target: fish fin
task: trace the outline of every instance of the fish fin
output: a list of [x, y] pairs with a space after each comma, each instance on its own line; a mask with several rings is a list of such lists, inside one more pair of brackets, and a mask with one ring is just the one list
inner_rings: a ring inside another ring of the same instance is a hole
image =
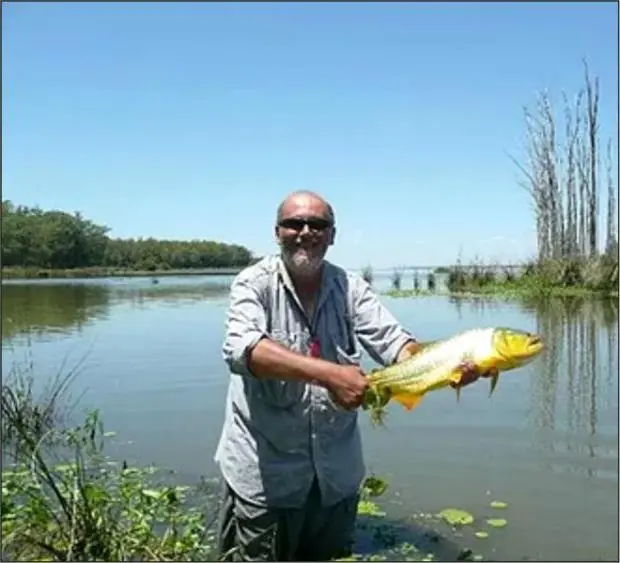
[[423, 395], [403, 394], [399, 395], [393, 395], [392, 400], [396, 401], [403, 405], [406, 410], [409, 411], [416, 407], [422, 401]]
[[449, 379], [450, 383], [456, 385], [454, 386], [458, 386], [461, 382], [463, 375], [461, 370], [460, 369], [456, 369], [450, 374]]
[[493, 370], [490, 376], [490, 388], [489, 397], [491, 397], [495, 390], [497, 386], [499, 378], [499, 372], [497, 369]]

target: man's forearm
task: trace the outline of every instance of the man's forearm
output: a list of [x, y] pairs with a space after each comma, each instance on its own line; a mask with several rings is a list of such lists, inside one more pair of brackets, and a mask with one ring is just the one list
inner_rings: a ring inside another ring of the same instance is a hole
[[250, 353], [248, 364], [251, 371], [257, 378], [275, 378], [285, 380], [298, 380], [316, 383], [325, 386], [331, 384], [337, 371], [337, 365], [322, 359], [303, 355], [290, 350], [279, 344], [267, 338], [262, 338]]

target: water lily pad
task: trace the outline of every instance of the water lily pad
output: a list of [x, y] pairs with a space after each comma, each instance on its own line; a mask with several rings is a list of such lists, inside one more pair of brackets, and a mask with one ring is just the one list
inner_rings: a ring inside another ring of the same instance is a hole
[[507, 522], [505, 519], [499, 518], [495, 518], [497, 519], [488, 519], [487, 522], [490, 526], [497, 528], [503, 527], [506, 526]]
[[443, 518], [448, 524], [453, 525], [467, 525], [473, 523], [474, 519], [473, 515], [465, 511], [460, 509], [450, 508], [446, 508], [439, 513], [439, 516]]
[[371, 501], [367, 500], [360, 500], [358, 503], [358, 514], [371, 516], [382, 517], [386, 515], [386, 513], [380, 510], [377, 504]]
[[507, 507], [508, 506], [507, 503], [506, 503], [502, 501], [492, 501], [489, 505], [493, 508], [502, 509]]
[[476, 537], [482, 539], [486, 538], [490, 535], [487, 532], [483, 531], [478, 531], [474, 533]]

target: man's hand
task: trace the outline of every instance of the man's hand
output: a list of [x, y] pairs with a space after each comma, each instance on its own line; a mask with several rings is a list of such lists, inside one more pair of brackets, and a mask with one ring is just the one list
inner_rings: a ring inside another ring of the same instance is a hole
[[344, 409], [351, 410], [360, 406], [364, 397], [364, 394], [368, 386], [367, 380], [359, 366], [355, 365], [340, 365], [335, 368], [334, 375], [327, 386], [332, 395], [335, 402]]

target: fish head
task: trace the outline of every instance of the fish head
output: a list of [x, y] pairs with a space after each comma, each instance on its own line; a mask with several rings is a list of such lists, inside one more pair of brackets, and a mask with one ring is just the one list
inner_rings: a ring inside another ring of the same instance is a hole
[[518, 329], [506, 328], [498, 328], [493, 331], [492, 343], [494, 351], [495, 366], [501, 371], [517, 368], [529, 363], [532, 359], [544, 350], [544, 344], [539, 335]]

